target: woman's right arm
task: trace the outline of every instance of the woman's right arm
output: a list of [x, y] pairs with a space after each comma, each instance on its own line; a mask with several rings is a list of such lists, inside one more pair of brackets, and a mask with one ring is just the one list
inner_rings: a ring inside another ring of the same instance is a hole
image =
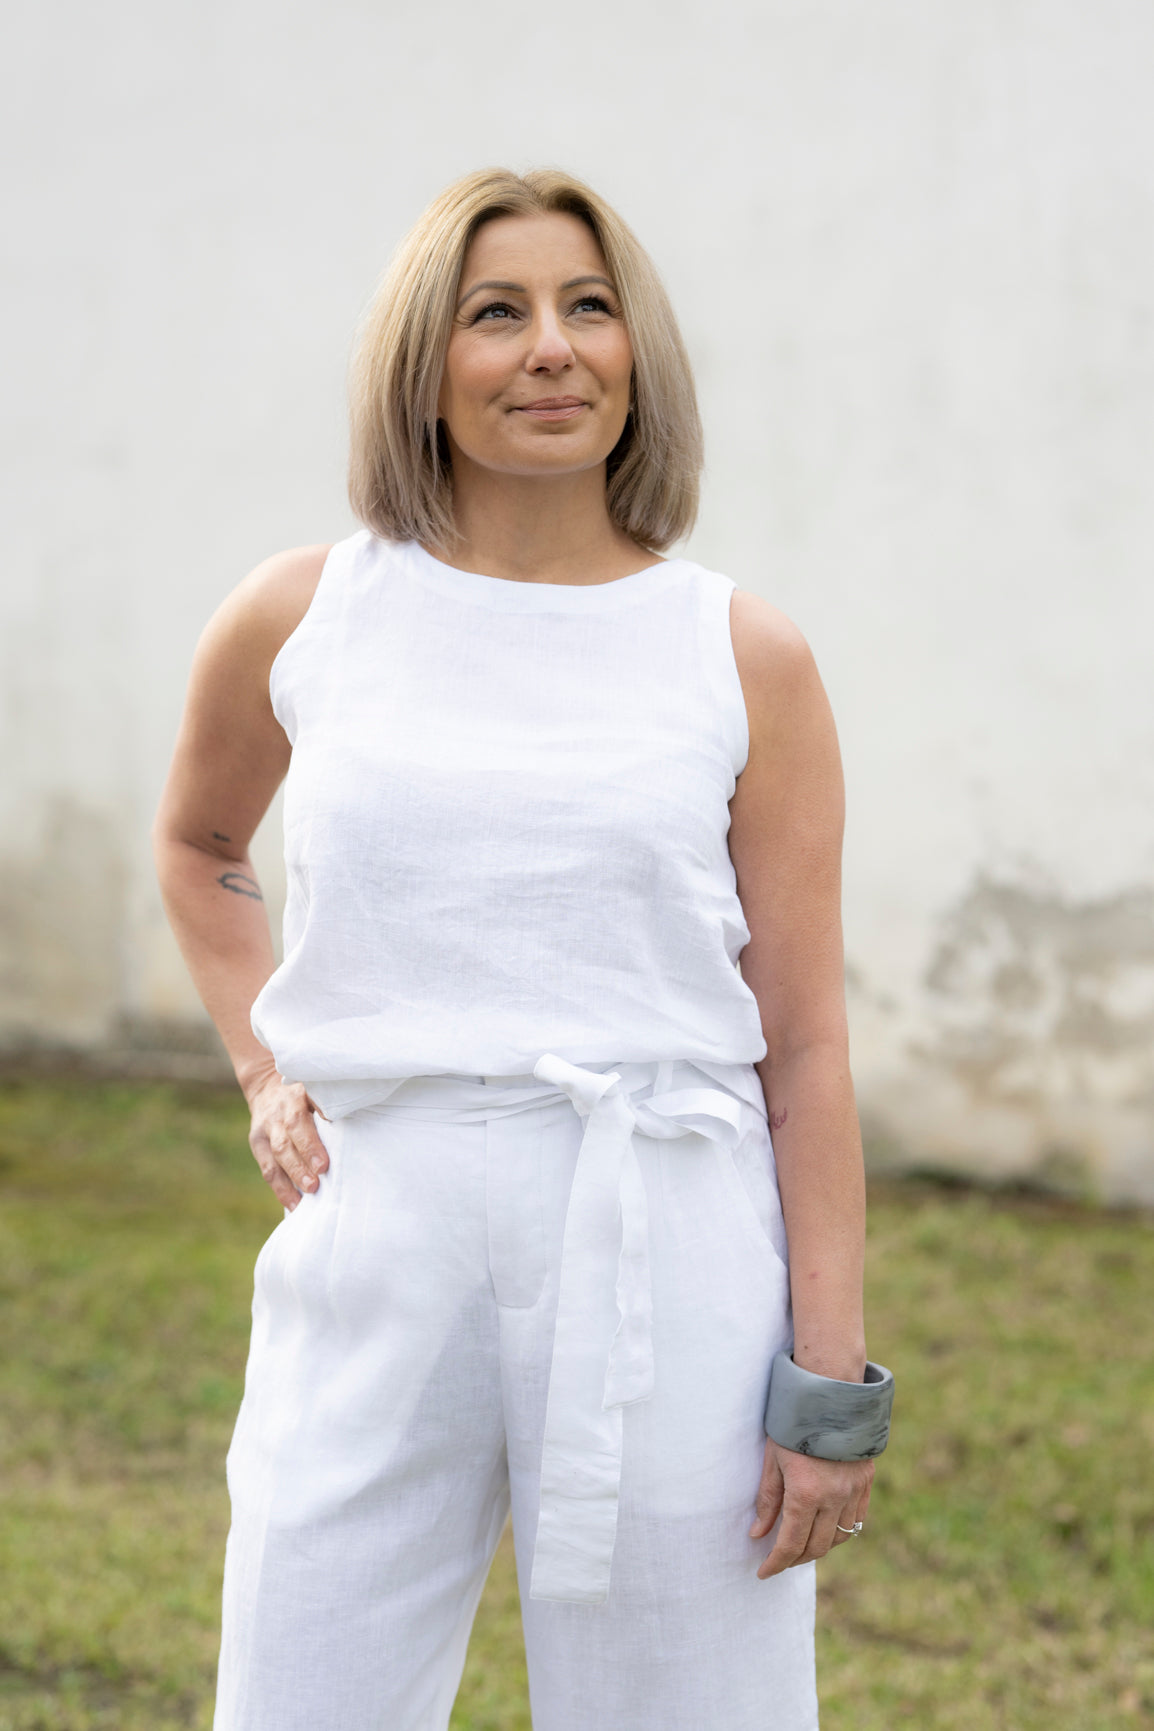
[[301, 1191], [315, 1189], [328, 1160], [311, 1115], [315, 1107], [302, 1086], [281, 1081], [270, 1052], [255, 1038], [250, 1025], [251, 1004], [276, 967], [268, 918], [249, 854], [250, 841], [288, 769], [291, 747], [272, 710], [268, 680], [274, 658], [309, 606], [329, 548], [317, 545], [278, 554], [257, 566], [215, 612], [197, 645], [175, 751], [152, 831], [157, 872], [168, 917], [201, 1000], [220, 1033], [252, 1113], [250, 1144], [263, 1174], [284, 1207], [295, 1208]]

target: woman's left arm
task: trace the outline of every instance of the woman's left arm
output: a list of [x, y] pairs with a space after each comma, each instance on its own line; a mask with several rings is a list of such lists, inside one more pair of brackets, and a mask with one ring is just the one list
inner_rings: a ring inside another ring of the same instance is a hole
[[[862, 1150], [849, 1065], [841, 917], [841, 860], [845, 794], [833, 715], [807, 643], [787, 618], [760, 597], [736, 589], [730, 606], [734, 651], [749, 719], [750, 753], [730, 806], [730, 850], [750, 939], [741, 956], [741, 971], [758, 1004], [768, 1054], [758, 1065], [769, 1115], [789, 1251], [795, 1361], [805, 1370], [843, 1380], [862, 1381], [866, 1360], [862, 1296], [866, 1196]], [[867, 1512], [873, 1461], [829, 1461], [789, 1451], [768, 1439], [752, 1537], [765, 1536], [781, 1514], [775, 1546], [757, 1571], [762, 1578], [824, 1555]]]

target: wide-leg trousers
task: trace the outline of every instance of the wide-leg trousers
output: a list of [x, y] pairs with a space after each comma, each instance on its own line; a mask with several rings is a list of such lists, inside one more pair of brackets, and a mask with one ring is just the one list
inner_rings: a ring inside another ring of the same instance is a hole
[[256, 1262], [252, 1338], [244, 1396], [227, 1464], [231, 1504], [215, 1731], [446, 1731], [484, 1578], [511, 1509], [534, 1731], [811, 1731], [818, 1725], [814, 1669], [815, 1564], [799, 1565], [763, 1582], [755, 1573], [771, 1542], [749, 1538], [764, 1455], [763, 1413], [773, 1355], [791, 1342], [786, 1247], [767, 1122], [746, 1100], [729, 1144], [692, 1131], [663, 1139], [633, 1132], [647, 1215], [653, 1370], [651, 1394], [621, 1408], [619, 1487], [607, 1598], [596, 1604], [530, 1596], [531, 1569], [542, 1497], [542, 1457], [566, 1223], [584, 1127], [570, 1100], [554, 1096], [517, 1112], [462, 1123], [402, 1099], [316, 1124], [331, 1158], [328, 1173], [271, 1234]]

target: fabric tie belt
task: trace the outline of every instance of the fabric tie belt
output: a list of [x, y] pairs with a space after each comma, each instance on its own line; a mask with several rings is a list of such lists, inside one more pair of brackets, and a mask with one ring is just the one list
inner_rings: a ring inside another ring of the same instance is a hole
[[[533, 1066], [536, 1088], [509, 1077], [486, 1078], [485, 1099], [462, 1115], [489, 1117], [567, 1097], [585, 1122], [564, 1224], [556, 1320], [545, 1416], [538, 1521], [529, 1598], [600, 1604], [608, 1595], [618, 1516], [622, 1461], [623, 1407], [650, 1398], [655, 1382], [647, 1198], [632, 1133], [668, 1140], [694, 1133], [731, 1148], [739, 1138], [743, 1099], [765, 1112], [761, 1085], [752, 1065], [705, 1065], [699, 1062], [625, 1063], [603, 1073], [546, 1053]], [[379, 1084], [371, 1104], [421, 1105], [465, 1099], [460, 1086], [476, 1090], [470, 1078], [431, 1076]], [[339, 1116], [367, 1102], [362, 1089], [354, 1101], [328, 1109], [324, 1086], [309, 1089], [325, 1114]], [[615, 1315], [603, 1288], [606, 1253], [616, 1248]], [[672, 1087], [674, 1069], [703, 1075], [700, 1085]]]

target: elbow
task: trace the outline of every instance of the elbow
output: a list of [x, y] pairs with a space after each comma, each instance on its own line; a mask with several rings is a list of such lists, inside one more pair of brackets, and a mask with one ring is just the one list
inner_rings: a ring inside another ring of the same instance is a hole
[[174, 823], [167, 798], [163, 795], [154, 815], [150, 829], [150, 839], [154, 863], [159, 876], [172, 858], [174, 850], [181, 845], [183, 840]]
[[826, 1023], [811, 1027], [762, 1027], [767, 1049], [766, 1056], [761, 1062], [770, 1074], [779, 1074], [786, 1069], [799, 1065], [808, 1067], [814, 1064], [849, 1073], [848, 1029], [844, 1018], [836, 1018]]
[[167, 893], [169, 886], [173, 883], [180, 844], [169, 823], [158, 813], [151, 826], [150, 837], [155, 877], [163, 893]]
[[149, 834], [154, 865], [159, 875], [172, 843], [172, 833], [162, 802], [153, 818]]
[[183, 833], [166, 801], [162, 799], [151, 826], [150, 837], [155, 872], [162, 889], [179, 874], [181, 865], [204, 851], [190, 837]]

